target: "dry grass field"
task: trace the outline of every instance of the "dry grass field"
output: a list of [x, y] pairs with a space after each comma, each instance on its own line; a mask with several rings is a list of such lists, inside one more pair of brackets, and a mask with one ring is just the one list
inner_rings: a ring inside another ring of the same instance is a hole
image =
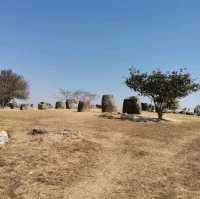
[[[122, 121], [118, 116], [102, 115], [98, 112], [82, 113], [70, 112], [66, 110], [60, 110], [38, 111], [33, 110], [23, 111], [2, 110], [0, 113], [0, 130], [4, 130], [9, 131], [10, 137], [10, 142], [6, 145], [0, 148], [0, 198], [3, 199], [148, 199], [152, 198], [159, 199], [196, 199], [200, 198], [200, 118], [192, 116], [186, 116], [170, 114], [166, 116], [172, 121], [156, 122], [152, 121], [142, 122], [136, 122], [124, 119]], [[44, 127], [48, 129], [49, 134], [32, 136], [29, 132], [35, 127]], [[64, 129], [70, 130], [67, 135], [62, 133]]]

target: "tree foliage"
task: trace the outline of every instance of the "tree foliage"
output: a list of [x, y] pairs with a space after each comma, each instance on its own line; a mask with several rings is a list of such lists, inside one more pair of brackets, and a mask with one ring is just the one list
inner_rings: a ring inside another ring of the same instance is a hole
[[4, 107], [5, 106], [12, 100], [17, 99], [27, 99], [29, 95], [29, 86], [27, 82], [24, 78], [24, 77], [15, 73], [11, 70], [2, 70], [0, 73], [0, 106]]
[[187, 73], [185, 69], [181, 69], [178, 71], [167, 72], [165, 73], [158, 69], [153, 71], [150, 73], [144, 73], [134, 68], [131, 68], [129, 72], [130, 72], [130, 76], [128, 78], [127, 77], [125, 82], [128, 87], [132, 89], [136, 92], [143, 96], [144, 96], [148, 97], [152, 99], [154, 103], [156, 108], [156, 112], [158, 113], [159, 119], [162, 119], [163, 113], [165, 108], [170, 105], [174, 104], [177, 100], [182, 98], [190, 94], [190, 93], [198, 91], [200, 89], [200, 85], [194, 81], [189, 73]]
[[180, 100], [176, 99], [174, 99], [170, 101], [166, 104], [166, 108], [170, 110], [175, 111], [179, 108], [180, 108]]

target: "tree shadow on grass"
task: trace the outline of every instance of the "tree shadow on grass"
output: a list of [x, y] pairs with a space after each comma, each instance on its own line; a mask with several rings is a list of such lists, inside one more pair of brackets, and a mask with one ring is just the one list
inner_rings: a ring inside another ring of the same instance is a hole
[[171, 121], [166, 119], [161, 120], [157, 118], [149, 117], [142, 115], [131, 114], [115, 113], [104, 113], [99, 116], [99, 117], [108, 119], [112, 119], [126, 121], [140, 122], [146, 123], [147, 122], [160, 122], [164, 121], [169, 122]]

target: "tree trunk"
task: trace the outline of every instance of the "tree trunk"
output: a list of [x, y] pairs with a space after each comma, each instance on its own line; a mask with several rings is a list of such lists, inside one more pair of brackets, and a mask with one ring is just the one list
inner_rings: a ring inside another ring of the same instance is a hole
[[158, 115], [158, 119], [161, 120], [163, 120], [163, 106], [161, 105], [164, 105], [160, 102], [161, 103], [156, 103], [154, 99], [155, 109]]
[[161, 111], [156, 112], [158, 113], [158, 118], [159, 120], [163, 120], [163, 112]]

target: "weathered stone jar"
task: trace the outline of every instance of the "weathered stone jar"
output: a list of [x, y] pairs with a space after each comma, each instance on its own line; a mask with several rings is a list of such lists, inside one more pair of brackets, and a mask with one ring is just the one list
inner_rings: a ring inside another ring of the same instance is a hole
[[70, 99], [67, 99], [66, 102], [66, 109], [73, 109], [74, 104], [74, 100]]
[[86, 112], [90, 110], [90, 102], [86, 101], [79, 101], [78, 108], [78, 112]]
[[56, 102], [55, 109], [66, 109], [66, 105], [65, 102], [58, 101], [60, 102]]
[[114, 96], [112, 95], [103, 95], [102, 98], [102, 112], [117, 112], [117, 108], [115, 102]]
[[123, 113], [132, 114], [141, 114], [141, 104], [138, 98], [134, 96], [129, 98], [124, 99], [123, 106]]

